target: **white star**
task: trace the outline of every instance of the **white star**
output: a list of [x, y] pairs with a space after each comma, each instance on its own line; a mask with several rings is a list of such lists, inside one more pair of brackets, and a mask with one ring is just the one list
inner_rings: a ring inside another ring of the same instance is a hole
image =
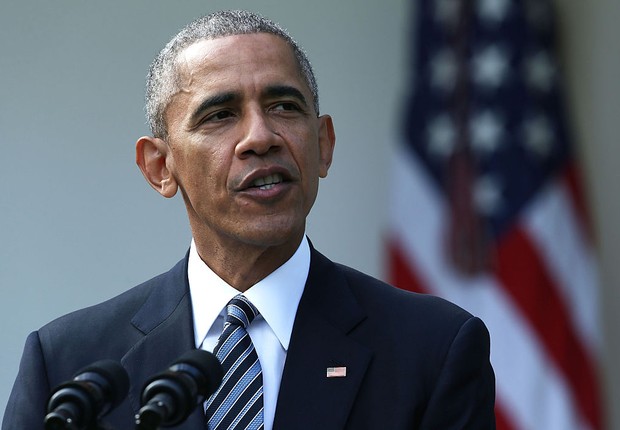
[[524, 141], [525, 146], [537, 157], [543, 159], [549, 156], [552, 150], [555, 140], [555, 136], [550, 123], [549, 119], [542, 115], [538, 115], [526, 120], [523, 125]]
[[462, 0], [435, 0], [434, 4], [435, 8], [435, 20], [446, 27], [454, 27], [457, 25], [461, 10], [461, 4]]
[[497, 180], [489, 176], [482, 176], [476, 180], [473, 187], [473, 198], [474, 204], [480, 214], [491, 216], [497, 214], [502, 208], [503, 204], [500, 187]]
[[539, 51], [539, 52], [528, 57], [525, 61], [525, 72], [526, 80], [530, 87], [542, 91], [547, 92], [551, 90], [555, 82], [556, 76], [556, 69], [552, 60], [546, 51]]
[[503, 49], [495, 45], [492, 45], [476, 53], [472, 61], [472, 70], [474, 82], [483, 87], [495, 89], [502, 85], [506, 79], [509, 71], [507, 52]]
[[504, 127], [501, 120], [498, 115], [490, 111], [478, 113], [470, 120], [470, 142], [473, 149], [480, 154], [486, 154], [494, 152], [502, 143], [501, 139], [504, 137]]
[[456, 138], [457, 134], [453, 120], [447, 115], [447, 114], [443, 114], [433, 118], [427, 128], [428, 148], [431, 155], [442, 157], [447, 157], [452, 154], [456, 145]]
[[510, 5], [510, 0], [478, 0], [477, 3], [478, 14], [479, 14], [485, 24], [496, 24], [501, 23], [505, 19], [508, 14], [508, 9]]
[[458, 65], [454, 53], [447, 48], [436, 53], [432, 60], [430, 65], [431, 81], [431, 85], [443, 91], [448, 92], [454, 89], [458, 73]]

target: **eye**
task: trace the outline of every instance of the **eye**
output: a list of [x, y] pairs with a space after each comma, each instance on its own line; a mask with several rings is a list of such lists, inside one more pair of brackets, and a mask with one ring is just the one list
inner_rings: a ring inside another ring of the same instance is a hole
[[300, 110], [299, 106], [295, 103], [291, 102], [281, 102], [276, 104], [272, 107], [273, 112], [274, 111], [298, 111]]
[[211, 122], [224, 120], [233, 116], [232, 112], [228, 110], [220, 110], [205, 117], [203, 121], [204, 122]]

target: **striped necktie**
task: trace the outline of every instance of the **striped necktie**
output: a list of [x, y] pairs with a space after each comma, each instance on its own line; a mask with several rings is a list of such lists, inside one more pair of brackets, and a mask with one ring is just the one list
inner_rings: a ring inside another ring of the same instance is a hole
[[259, 312], [248, 300], [245, 296], [239, 294], [228, 303], [226, 316], [223, 331], [214, 350], [215, 354], [222, 364], [225, 374], [223, 381], [218, 390], [207, 400], [205, 410], [208, 421], [208, 430], [234, 430], [239, 429], [256, 430], [263, 429], [264, 425], [263, 416], [263, 385], [261, 365], [254, 347], [246, 329]]

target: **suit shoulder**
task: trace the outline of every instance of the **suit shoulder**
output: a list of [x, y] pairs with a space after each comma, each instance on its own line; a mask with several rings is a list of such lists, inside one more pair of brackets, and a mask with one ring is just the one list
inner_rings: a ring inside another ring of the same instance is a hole
[[154, 278], [121, 293], [116, 296], [99, 303], [73, 311], [58, 318], [41, 327], [40, 332], [59, 330], [65, 330], [72, 327], [78, 329], [82, 328], [82, 324], [88, 321], [99, 321], [109, 319], [113, 319], [117, 321], [123, 320], [130, 312], [140, 306], [148, 296], [157, 278]]
[[162, 302], [174, 295], [178, 295], [177, 290], [182, 292], [183, 288], [178, 288], [171, 292], [168, 286], [183, 281], [177, 279], [183, 271], [182, 261], [169, 271], [148, 280], [118, 295], [100, 303], [77, 310], [60, 317], [41, 327], [38, 331], [42, 346], [46, 352], [53, 352], [54, 356], [63, 355], [56, 350], [66, 345], [80, 345], [84, 350], [89, 347], [96, 348], [105, 338], [106, 344], [121, 350], [126, 346], [117, 340], [122, 339], [130, 343], [142, 335], [141, 331], [132, 321], [137, 313], [152, 297], [161, 295]]
[[[454, 342], [458, 339], [466, 345], [475, 345], [475, 349], [480, 353], [488, 352], [489, 342], [489, 333], [484, 323], [478, 318], [452, 302], [436, 296], [411, 292], [400, 289], [346, 266], [338, 265], [347, 282], [349, 288], [365, 316], [353, 336], [376, 351], [399, 351], [393, 355], [377, 355], [377, 359], [386, 361], [386, 367], [398, 362], [402, 356], [407, 362], [416, 359], [419, 366], [428, 366], [428, 375], [436, 375], [439, 370], [438, 364], [443, 363]], [[416, 340], [413, 342], [403, 342], [403, 339]], [[417, 356], [421, 351], [423, 358]], [[377, 332], [383, 335], [377, 337]], [[401, 366], [407, 366], [404, 361]]]
[[351, 290], [363, 307], [373, 313], [389, 314], [396, 318], [402, 318], [401, 321], [424, 321], [428, 323], [441, 320], [445, 322], [452, 321], [458, 325], [473, 317], [470, 313], [452, 302], [436, 296], [403, 290], [350, 267], [336, 263], [337, 267], [344, 275]]

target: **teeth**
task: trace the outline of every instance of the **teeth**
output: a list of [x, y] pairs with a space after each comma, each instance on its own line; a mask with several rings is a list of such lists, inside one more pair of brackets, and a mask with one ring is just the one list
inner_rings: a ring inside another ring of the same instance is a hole
[[276, 184], [282, 182], [283, 179], [281, 174], [277, 173], [275, 174], [269, 175], [265, 177], [255, 179], [252, 183], [252, 185], [260, 188], [265, 190], [270, 189]]

